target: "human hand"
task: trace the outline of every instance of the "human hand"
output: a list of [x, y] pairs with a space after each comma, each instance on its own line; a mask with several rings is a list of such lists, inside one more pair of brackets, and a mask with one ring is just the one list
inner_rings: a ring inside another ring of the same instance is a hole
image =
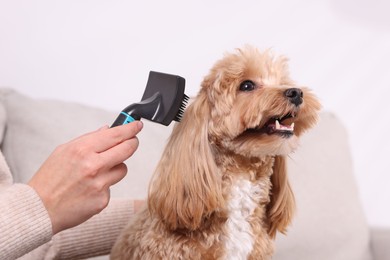
[[112, 128], [105, 127], [93, 132], [84, 135], [65, 144], [58, 146], [28, 183], [38, 194], [42, 200], [49, 214], [52, 224], [53, 234], [82, 223], [105, 208], [108, 204], [110, 197], [110, 186], [120, 181], [127, 174], [127, 167], [123, 162], [127, 159], [134, 153], [138, 146], [138, 140], [136, 136], [143, 126], [141, 121], [137, 121], [132, 123]]

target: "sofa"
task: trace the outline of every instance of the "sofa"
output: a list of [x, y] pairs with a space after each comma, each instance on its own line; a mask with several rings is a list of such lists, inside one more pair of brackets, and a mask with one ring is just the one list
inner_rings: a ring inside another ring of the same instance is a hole
[[[274, 260], [390, 260], [390, 230], [370, 227], [367, 222], [359, 199], [359, 195], [353, 173], [352, 160], [348, 140], [348, 134], [339, 119], [332, 112], [321, 112], [319, 124], [302, 138], [299, 149], [288, 160], [289, 176], [297, 203], [296, 215], [287, 235], [277, 234], [275, 250]], [[33, 174], [56, 146], [87, 132], [92, 131], [104, 125], [112, 123], [119, 111], [108, 111], [103, 109], [65, 101], [32, 98], [8, 88], [0, 88], [0, 135], [1, 149], [13, 173], [16, 182], [27, 182]], [[123, 181], [113, 187], [111, 191], [112, 197], [138, 198], [145, 199], [149, 180], [162, 151], [173, 124], [168, 127], [145, 121], [143, 131], [139, 134], [140, 146], [136, 153], [127, 161], [129, 172]], [[98, 259], [107, 259], [106, 255]]]

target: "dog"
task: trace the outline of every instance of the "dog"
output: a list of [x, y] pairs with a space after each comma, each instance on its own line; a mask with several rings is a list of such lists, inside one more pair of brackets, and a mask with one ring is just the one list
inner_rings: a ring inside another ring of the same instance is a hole
[[286, 157], [298, 147], [298, 138], [307, 130], [316, 124], [321, 106], [315, 95], [307, 87], [299, 87], [289, 77], [287, 59], [283, 56], [275, 56], [270, 49], [262, 52], [251, 46], [245, 46], [223, 56], [221, 60], [217, 61], [203, 81], [199, 93], [187, 108], [181, 121], [174, 128], [150, 183], [147, 207], [134, 217], [118, 238], [111, 253], [111, 259], [270, 259], [273, 253], [273, 241], [277, 232], [285, 233], [292, 219], [295, 207], [295, 200], [287, 177], [286, 166]]

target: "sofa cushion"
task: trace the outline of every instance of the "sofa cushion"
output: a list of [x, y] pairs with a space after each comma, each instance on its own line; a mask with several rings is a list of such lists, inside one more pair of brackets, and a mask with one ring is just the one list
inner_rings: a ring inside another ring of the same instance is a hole
[[6, 112], [4, 107], [2, 103], [0, 101], [0, 143], [2, 142], [4, 134], [6, 123]]
[[[368, 229], [360, 203], [353, 175], [347, 135], [342, 125], [336, 117], [329, 113], [322, 113], [319, 125], [303, 137], [300, 149], [289, 158], [289, 175], [297, 201], [297, 214], [287, 236], [277, 235], [275, 260], [315, 259], [320, 260], [362, 260], [371, 259]], [[33, 99], [8, 89], [0, 89], [0, 100], [7, 113], [0, 113], [0, 117], [6, 116], [7, 120], [0, 118], [0, 122], [7, 123], [2, 145], [2, 149], [17, 182], [27, 182], [55, 147], [86, 132], [92, 131], [106, 124], [110, 125], [116, 117], [117, 113], [69, 102]], [[126, 162], [130, 171], [123, 181], [113, 187], [111, 192], [113, 197], [145, 198], [150, 177], [163, 149], [171, 128], [145, 121], [144, 127], [139, 135], [140, 143], [139, 150]]]

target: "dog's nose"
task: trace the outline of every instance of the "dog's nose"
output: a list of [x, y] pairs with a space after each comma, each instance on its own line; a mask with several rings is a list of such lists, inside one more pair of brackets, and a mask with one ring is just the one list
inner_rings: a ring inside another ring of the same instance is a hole
[[290, 102], [297, 106], [299, 106], [303, 101], [303, 93], [301, 89], [297, 88], [288, 88], [284, 93], [284, 95], [288, 98]]

